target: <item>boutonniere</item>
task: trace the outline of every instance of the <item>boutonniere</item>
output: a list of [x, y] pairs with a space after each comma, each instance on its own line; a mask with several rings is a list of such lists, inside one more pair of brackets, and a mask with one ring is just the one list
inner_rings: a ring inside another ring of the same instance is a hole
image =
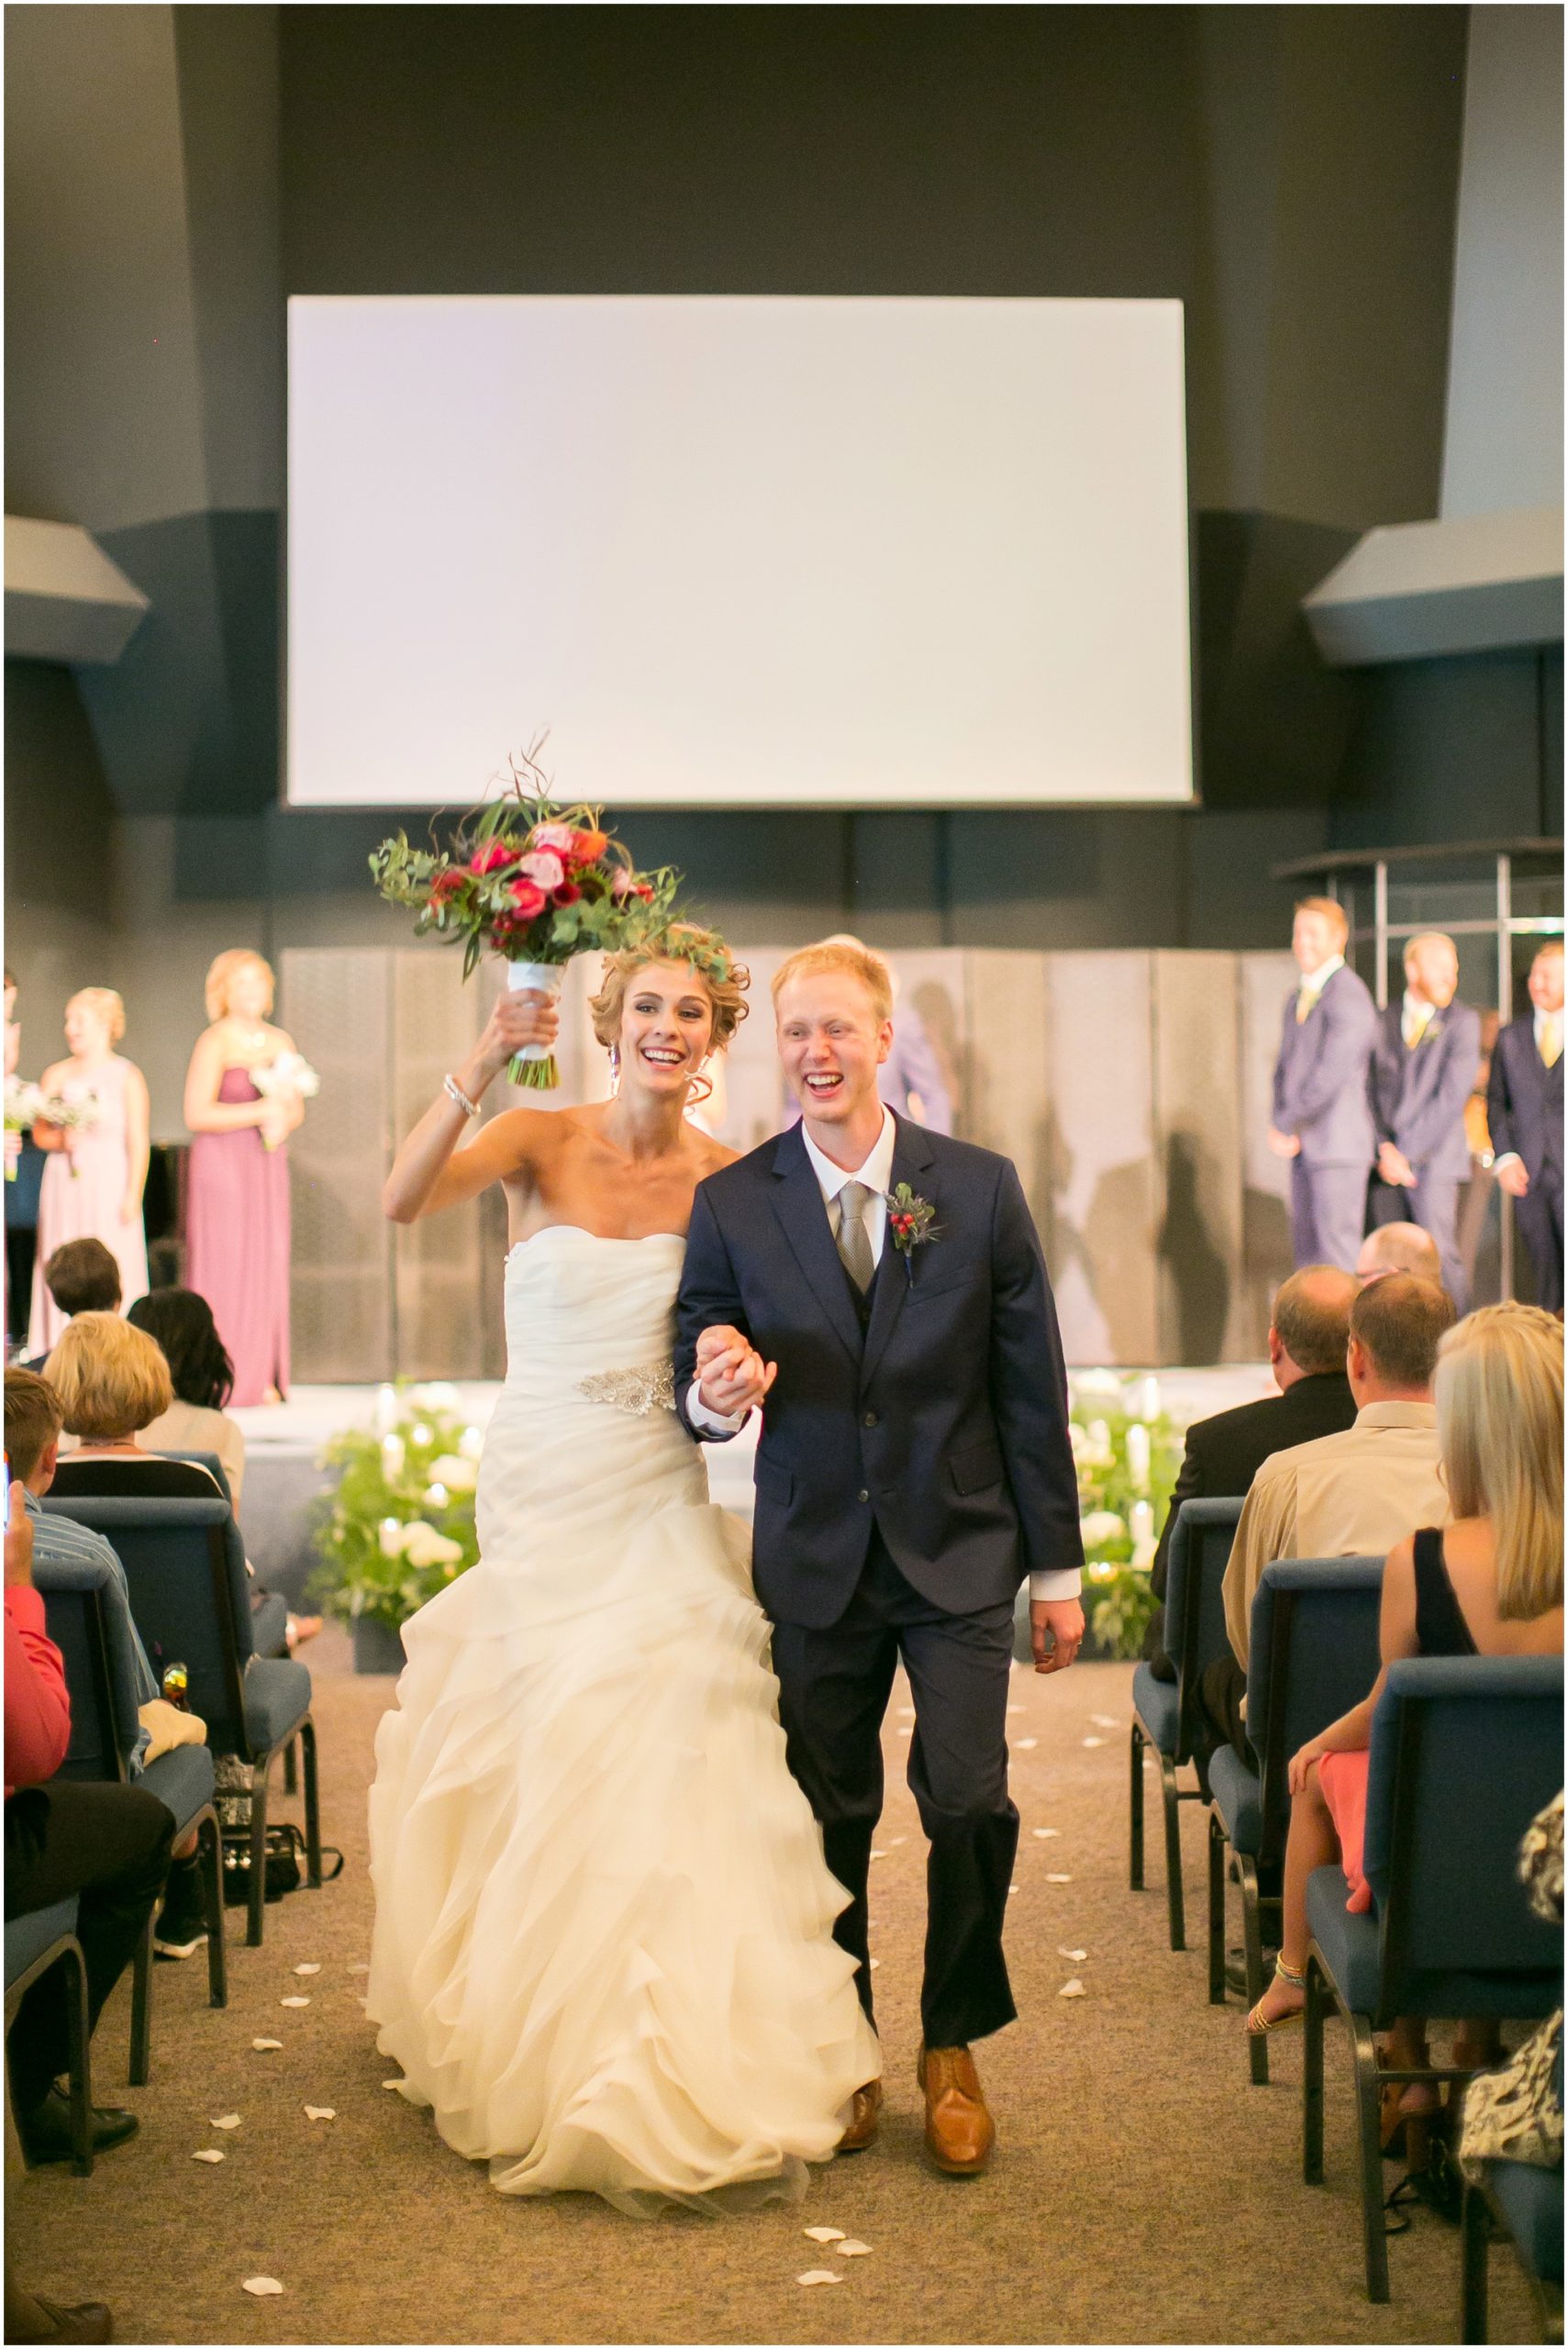
[[899, 1183], [890, 1194], [888, 1201], [888, 1227], [895, 1246], [904, 1257], [907, 1280], [913, 1280], [913, 1255], [916, 1249], [941, 1237], [931, 1203], [914, 1192], [906, 1183]]

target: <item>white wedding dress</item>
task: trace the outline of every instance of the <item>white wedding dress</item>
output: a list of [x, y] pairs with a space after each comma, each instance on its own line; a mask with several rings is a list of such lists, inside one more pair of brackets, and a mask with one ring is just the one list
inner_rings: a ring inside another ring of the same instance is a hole
[[508, 2194], [588, 2189], [637, 2214], [679, 2200], [706, 2207], [804, 2191], [806, 2164], [831, 2155], [853, 2090], [881, 2069], [832, 1921], [846, 1898], [825, 1865], [819, 1829], [786, 1766], [765, 1620], [751, 1594], [746, 1529], [709, 1501], [703, 1459], [671, 1409], [673, 1308], [685, 1243], [671, 1234], [621, 1241], [556, 1225], [513, 1249], [505, 1270], [508, 1372], [485, 1442], [476, 1500], [481, 1560], [403, 1627], [407, 1664], [378, 1733], [369, 1827], [376, 1913], [367, 2005], [381, 2051], [402, 2065], [404, 2096], [432, 2110], [441, 2135]]

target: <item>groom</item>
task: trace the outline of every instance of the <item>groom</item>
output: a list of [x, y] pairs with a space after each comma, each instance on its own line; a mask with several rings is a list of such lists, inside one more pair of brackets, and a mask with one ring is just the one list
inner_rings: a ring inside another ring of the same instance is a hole
[[[755, 1472], [754, 1585], [769, 1617], [790, 1765], [822, 1825], [828, 1867], [851, 1898], [834, 1932], [860, 1965], [857, 1987], [871, 2019], [866, 1891], [871, 1841], [884, 1801], [880, 1730], [900, 1656], [916, 1706], [907, 1774], [929, 1846], [920, 2065], [928, 2149], [941, 2170], [965, 2176], [984, 2169], [995, 2137], [969, 2045], [1015, 2018], [1001, 1939], [1019, 1823], [1007, 1790], [1005, 1735], [1015, 1597], [1027, 1572], [1037, 1669], [1070, 1665], [1083, 1635], [1077, 1496], [1061, 1343], [1044, 1262], [1015, 1168], [1006, 1158], [898, 1119], [880, 1101], [876, 1074], [893, 1042], [891, 974], [877, 954], [835, 941], [790, 956], [773, 982], [780, 1054], [803, 1120], [697, 1187], [677, 1309], [676, 1389], [684, 1423], [701, 1439], [729, 1437], [767, 1397]], [[840, 2150], [860, 2151], [874, 2136], [883, 2096], [880, 2080], [859, 2090]]]

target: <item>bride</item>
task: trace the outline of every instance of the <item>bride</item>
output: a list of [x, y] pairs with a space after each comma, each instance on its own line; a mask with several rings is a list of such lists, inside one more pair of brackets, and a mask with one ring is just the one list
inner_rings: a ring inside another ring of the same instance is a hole
[[[476, 1501], [481, 1561], [404, 1625], [406, 1665], [378, 1733], [369, 1827], [376, 1914], [367, 2009], [409, 2100], [430, 2107], [443, 2138], [511, 2195], [589, 2189], [631, 2213], [797, 2194], [840, 2141], [851, 2098], [881, 2067], [832, 1920], [848, 1898], [825, 1868], [819, 1828], [786, 1765], [765, 1620], [751, 1593], [746, 1530], [708, 1500], [704, 1463], [672, 1410], [672, 1317], [695, 1185], [735, 1156], [684, 1117], [696, 1073], [744, 1017], [744, 975], [712, 932], [672, 931], [695, 959], [608, 958], [594, 1029], [620, 1063], [617, 1097], [584, 1108], [505, 1113], [455, 1149], [480, 1097], [521, 1043], [552, 1041], [557, 1014], [539, 996], [503, 996], [477, 1048], [405, 1141], [384, 1188], [385, 1211], [401, 1222], [455, 1205], [501, 1182], [513, 1241], [504, 1272], [508, 1372], [486, 1439]], [[759, 1368], [736, 1358], [737, 1394]]]

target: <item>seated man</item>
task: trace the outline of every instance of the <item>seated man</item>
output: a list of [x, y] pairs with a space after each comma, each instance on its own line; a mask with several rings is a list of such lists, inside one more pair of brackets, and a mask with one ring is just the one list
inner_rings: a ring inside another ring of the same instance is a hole
[[[44, 1266], [44, 1281], [58, 1308], [69, 1319], [85, 1311], [117, 1313], [123, 1297], [119, 1264], [105, 1242], [90, 1237], [65, 1242], [51, 1253]], [[48, 1357], [45, 1353], [30, 1360], [21, 1366], [40, 1373]]]
[[1357, 1288], [1353, 1277], [1332, 1265], [1306, 1266], [1284, 1281], [1276, 1294], [1268, 1338], [1269, 1355], [1278, 1394], [1230, 1408], [1193, 1425], [1186, 1432], [1185, 1452], [1152, 1566], [1152, 1591], [1162, 1602], [1146, 1632], [1143, 1652], [1159, 1677], [1174, 1681], [1175, 1668], [1164, 1648], [1163, 1633], [1170, 1544], [1178, 1509], [1185, 1499], [1239, 1497], [1247, 1492], [1262, 1462], [1277, 1451], [1351, 1427], [1357, 1410], [1345, 1374], [1350, 1308]]
[[1436, 1241], [1419, 1225], [1407, 1220], [1385, 1223], [1367, 1235], [1359, 1252], [1355, 1275], [1362, 1287], [1390, 1274], [1401, 1272], [1442, 1286], [1440, 1260]]
[[1375, 1280], [1358, 1294], [1351, 1308], [1346, 1370], [1358, 1411], [1352, 1428], [1274, 1455], [1261, 1466], [1247, 1497], [1221, 1588], [1232, 1655], [1215, 1660], [1202, 1676], [1203, 1707], [1214, 1732], [1210, 1751], [1228, 1739], [1245, 1758], [1244, 1708], [1251, 1606], [1264, 1566], [1275, 1559], [1378, 1554], [1420, 1528], [1447, 1524], [1451, 1511], [1440, 1472], [1432, 1380], [1440, 1341], [1456, 1319], [1451, 1298], [1432, 1283], [1397, 1273]]
[[[78, 1937], [85, 1961], [90, 2030], [135, 1951], [167, 1872], [174, 1821], [166, 1806], [144, 1788], [115, 1783], [75, 1783], [53, 1778], [69, 1746], [70, 1716], [62, 1658], [46, 1633], [43, 1602], [32, 1585], [33, 1521], [18, 1509], [6, 1536], [5, 1634], [5, 1913], [6, 1920], [78, 1895]], [[67, 1991], [63, 1971], [55, 1966], [33, 1985], [22, 2000], [8, 2040], [8, 2065], [15, 2118], [22, 2149], [31, 2164], [72, 2159], [69, 2101], [57, 2084], [69, 2061]], [[90, 2134], [95, 2153], [124, 2141], [138, 2129], [137, 2116], [125, 2109], [95, 2108]]]

